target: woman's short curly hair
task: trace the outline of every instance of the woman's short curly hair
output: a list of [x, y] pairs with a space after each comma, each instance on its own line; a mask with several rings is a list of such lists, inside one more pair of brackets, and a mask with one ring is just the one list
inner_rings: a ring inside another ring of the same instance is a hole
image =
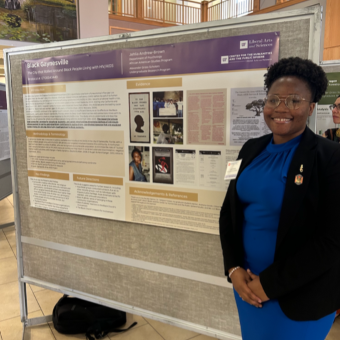
[[268, 92], [275, 81], [280, 78], [286, 76], [294, 76], [299, 78], [303, 80], [307, 83], [312, 94], [312, 98], [313, 102], [318, 102], [325, 93], [328, 85], [328, 81], [325, 73], [323, 69], [319, 66], [314, 63], [310, 60], [306, 59], [302, 59], [298, 57], [291, 57], [289, 58], [284, 58], [275, 63], [268, 68], [268, 72], [264, 75], [265, 79], [265, 88]]

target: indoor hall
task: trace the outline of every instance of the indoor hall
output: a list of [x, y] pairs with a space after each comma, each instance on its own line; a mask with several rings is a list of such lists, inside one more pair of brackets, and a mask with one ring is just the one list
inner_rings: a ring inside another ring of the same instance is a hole
[[[0, 340], [21, 340], [23, 328], [20, 318], [17, 266], [16, 255], [16, 244], [15, 227], [11, 226], [0, 230]], [[127, 340], [209, 340], [214, 338], [153, 320], [130, 314], [127, 314], [127, 320], [126, 327], [135, 322], [139, 323], [126, 333], [117, 334], [111, 333], [104, 339]], [[28, 317], [33, 318], [51, 315], [54, 307], [63, 294], [32, 285], [27, 284]], [[30, 328], [26, 328], [24, 340], [52, 340], [85, 339], [85, 335], [65, 335], [58, 333], [51, 322], [50, 323], [37, 326]], [[0, 225], [8, 224], [14, 220], [13, 203], [13, 196], [11, 195], [0, 201]], [[340, 317], [338, 317], [334, 323], [332, 328], [326, 340], [338, 340], [340, 337]]]
[[[23, 328], [20, 317], [17, 264], [16, 257], [16, 245], [15, 226], [0, 229], [0, 340], [21, 340]], [[121, 340], [209, 340], [214, 338], [153, 320], [141, 317], [137, 315], [127, 314], [127, 324], [121, 328], [129, 327], [134, 321], [138, 324], [124, 334], [110, 333], [104, 340], [114, 339]], [[63, 294], [32, 285], [27, 284], [28, 318], [34, 318], [51, 315], [54, 307]], [[24, 340], [55, 340], [78, 339], [85, 339], [85, 334], [73, 335], [65, 335], [57, 333], [52, 322], [31, 328], [26, 328]], [[0, 201], [0, 226], [14, 221], [13, 202], [13, 196], [11, 195]], [[330, 340], [336, 339], [336, 334], [340, 335], [340, 319], [337, 332]]]

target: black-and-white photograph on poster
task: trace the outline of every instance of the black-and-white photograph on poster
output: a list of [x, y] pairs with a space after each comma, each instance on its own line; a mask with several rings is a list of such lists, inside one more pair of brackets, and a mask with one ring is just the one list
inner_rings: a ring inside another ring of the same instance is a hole
[[154, 144], [183, 144], [183, 119], [154, 119], [153, 126], [153, 136]]
[[183, 118], [183, 91], [164, 91], [162, 92], [153, 92], [153, 117]]
[[153, 182], [156, 183], [169, 184], [173, 184], [173, 148], [159, 148], [155, 147], [153, 150]]
[[149, 104], [150, 100], [150, 96], [148, 92], [146, 93], [129, 93], [129, 107], [130, 129], [130, 143], [150, 143], [150, 106]]

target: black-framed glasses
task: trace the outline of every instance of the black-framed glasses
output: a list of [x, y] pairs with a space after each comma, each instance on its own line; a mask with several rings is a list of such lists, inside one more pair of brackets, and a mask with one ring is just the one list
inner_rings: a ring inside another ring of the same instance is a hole
[[333, 110], [335, 108], [338, 110], [336, 111], [340, 111], [340, 104], [333, 104], [329, 106], [330, 110]]
[[283, 100], [286, 106], [286, 107], [292, 110], [294, 109], [298, 109], [304, 101], [310, 103], [308, 100], [298, 95], [290, 95], [288, 96], [284, 99], [280, 99], [279, 96], [275, 95], [268, 95], [265, 99], [265, 106], [266, 106], [273, 109], [279, 106]]

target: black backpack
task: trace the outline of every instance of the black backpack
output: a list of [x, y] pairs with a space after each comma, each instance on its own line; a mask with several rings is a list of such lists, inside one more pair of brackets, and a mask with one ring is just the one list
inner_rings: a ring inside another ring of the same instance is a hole
[[104, 337], [110, 332], [123, 332], [128, 330], [137, 324], [137, 322], [135, 322], [126, 329], [116, 329], [126, 323], [126, 313], [121, 311], [76, 298], [69, 297], [65, 294], [56, 304], [53, 310], [53, 323], [55, 328], [59, 333], [66, 334], [74, 334], [85, 333], [88, 340], [102, 339]]

